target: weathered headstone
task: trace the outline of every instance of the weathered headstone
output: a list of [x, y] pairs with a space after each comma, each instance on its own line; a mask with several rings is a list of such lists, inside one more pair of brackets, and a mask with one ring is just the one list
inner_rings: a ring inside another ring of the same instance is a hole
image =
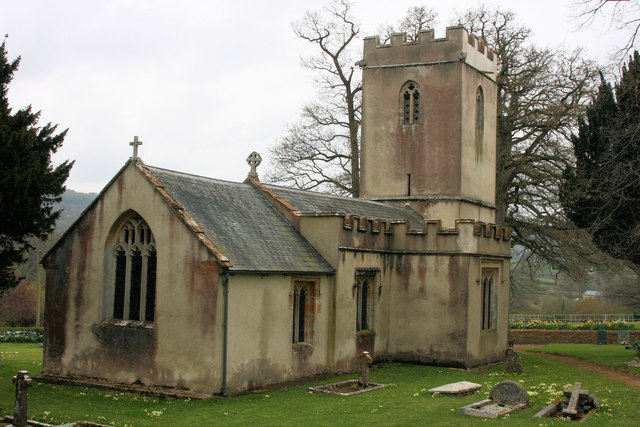
[[489, 395], [489, 398], [500, 404], [500, 403], [508, 405], [518, 405], [522, 404], [527, 405], [529, 404], [529, 396], [526, 390], [519, 382], [507, 380], [501, 382], [494, 386]]
[[509, 348], [506, 350], [505, 371], [508, 373], [524, 374], [524, 371], [522, 359], [513, 348]]
[[626, 330], [622, 331], [618, 331], [618, 344], [628, 344], [630, 341], [630, 331]]
[[13, 423], [14, 426], [27, 426], [28, 399], [28, 394], [27, 389], [32, 385], [32, 380], [28, 375], [28, 371], [18, 371], [18, 374], [12, 378], [12, 382], [16, 385], [15, 401]]
[[607, 344], [608, 342], [608, 334], [606, 330], [598, 330], [596, 333], [596, 343], [599, 344]]
[[588, 390], [582, 389], [582, 383], [576, 382], [572, 389], [565, 389], [565, 394], [570, 393], [570, 398], [566, 408], [562, 410], [563, 415], [566, 415], [573, 419], [576, 419], [578, 414], [578, 402], [581, 397], [588, 397], [589, 393]]
[[529, 397], [525, 388], [518, 382], [506, 380], [501, 382], [494, 386], [489, 395], [489, 399], [478, 402], [465, 406], [460, 409], [460, 414], [486, 418], [496, 418], [504, 416], [513, 411], [527, 407], [529, 403]]
[[369, 364], [371, 364], [373, 360], [368, 351], [363, 351], [358, 358], [360, 362], [360, 374], [358, 382], [359, 386], [364, 387], [368, 387], [369, 383]]

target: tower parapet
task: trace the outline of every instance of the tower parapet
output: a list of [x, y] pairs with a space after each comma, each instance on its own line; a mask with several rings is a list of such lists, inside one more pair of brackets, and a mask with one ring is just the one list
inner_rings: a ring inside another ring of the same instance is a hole
[[396, 33], [392, 35], [389, 43], [381, 44], [379, 36], [368, 37], [364, 39], [364, 65], [368, 68], [374, 67], [422, 65], [426, 62], [464, 62], [489, 76], [493, 80], [495, 80], [496, 64], [496, 57], [494, 51], [488, 47], [482, 39], [469, 33], [464, 27], [458, 26], [446, 28], [446, 38], [434, 38], [434, 29], [423, 30], [419, 34], [417, 42], [407, 42], [406, 33]]

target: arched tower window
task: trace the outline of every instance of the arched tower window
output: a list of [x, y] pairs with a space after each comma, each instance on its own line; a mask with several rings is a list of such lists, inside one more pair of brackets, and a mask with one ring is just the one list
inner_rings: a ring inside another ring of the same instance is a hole
[[114, 319], [154, 321], [157, 255], [154, 236], [146, 222], [140, 216], [134, 216], [125, 222], [118, 232], [113, 254], [115, 262], [113, 305], [112, 315]]
[[410, 81], [405, 84], [401, 92], [401, 97], [403, 117], [402, 121], [404, 125], [408, 125], [418, 123], [420, 120], [420, 93], [418, 85], [414, 81]]
[[484, 125], [484, 98], [483, 91], [481, 86], [479, 86], [476, 91], [475, 126], [475, 133], [476, 151], [478, 155], [482, 154], [483, 141]]

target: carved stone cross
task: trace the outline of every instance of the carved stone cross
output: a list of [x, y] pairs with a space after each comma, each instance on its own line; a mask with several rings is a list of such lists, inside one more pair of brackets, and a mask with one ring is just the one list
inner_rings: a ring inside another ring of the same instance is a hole
[[28, 398], [27, 388], [31, 386], [32, 380], [28, 375], [28, 371], [18, 371], [17, 375], [12, 377], [12, 381], [16, 386], [14, 413], [13, 426], [27, 426]]
[[250, 165], [251, 169], [248, 175], [248, 178], [258, 180], [257, 167], [261, 163], [262, 159], [260, 155], [256, 152], [254, 151], [248, 156], [246, 160], [249, 165]]
[[138, 136], [134, 136], [134, 140], [129, 143], [130, 146], [133, 146], [133, 154], [132, 159], [137, 159], [138, 157], [138, 146], [142, 145], [142, 141], [139, 141]]
[[358, 357], [360, 364], [360, 374], [359, 378], [358, 383], [360, 387], [369, 387], [369, 364], [371, 364], [373, 360], [368, 351], [363, 351]]

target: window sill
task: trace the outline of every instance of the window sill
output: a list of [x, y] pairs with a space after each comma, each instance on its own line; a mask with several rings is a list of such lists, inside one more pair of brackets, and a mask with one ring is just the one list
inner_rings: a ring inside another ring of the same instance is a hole
[[377, 334], [372, 330], [367, 330], [362, 330], [356, 331], [356, 337], [361, 338], [359, 337], [365, 338], [369, 337], [373, 337]]
[[312, 351], [313, 349], [313, 345], [309, 343], [303, 342], [299, 342], [297, 343], [293, 343], [292, 346], [292, 351], [297, 352], [303, 352]]
[[109, 319], [101, 323], [104, 325], [120, 327], [124, 327], [144, 329], [154, 329], [154, 322], [139, 321], [131, 320], [113, 319]]
[[481, 334], [485, 335], [490, 334], [496, 334], [497, 332], [497, 328], [490, 328], [492, 329], [487, 329], [481, 330]]

